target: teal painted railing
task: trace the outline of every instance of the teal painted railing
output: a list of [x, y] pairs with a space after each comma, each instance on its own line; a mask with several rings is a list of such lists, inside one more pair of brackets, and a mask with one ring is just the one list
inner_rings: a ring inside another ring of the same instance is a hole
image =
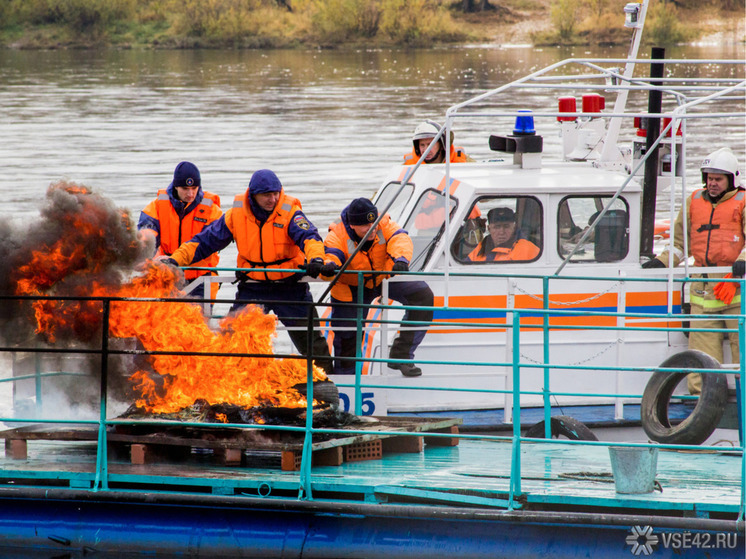
[[[417, 361], [421, 364], [458, 364], [489, 367], [509, 367], [513, 386], [510, 390], [486, 390], [467, 388], [449, 390], [494, 393], [511, 392], [514, 402], [520, 403], [522, 395], [542, 395], [545, 416], [546, 436], [550, 435], [550, 398], [557, 395], [589, 396], [585, 393], [550, 390], [551, 369], [627, 371], [638, 372], [675, 371], [654, 366], [613, 367], [554, 364], [550, 360], [549, 330], [587, 330], [586, 326], [550, 324], [550, 318], [583, 316], [665, 320], [674, 322], [689, 321], [695, 323], [703, 316], [671, 313], [629, 313], [595, 312], [549, 309], [550, 285], [557, 280], [569, 281], [580, 280], [605, 281], [596, 277], [555, 278], [526, 275], [522, 277], [542, 280], [542, 308], [467, 309], [471, 311], [504, 311], [510, 317], [510, 321], [479, 323], [479, 328], [497, 328], [509, 330], [513, 345], [512, 360], [481, 363], [466, 361]], [[107, 449], [107, 429], [112, 426], [132, 424], [136, 422], [107, 417], [108, 376], [107, 365], [109, 355], [181, 354], [167, 351], [122, 350], [110, 347], [108, 332], [109, 309], [112, 302], [138, 301], [134, 299], [108, 297], [104, 298], [65, 298], [69, 300], [101, 301], [103, 332], [100, 349], [77, 350], [52, 347], [46, 348], [15, 346], [0, 347], [0, 352], [16, 352], [70, 354], [95, 354], [101, 356], [101, 382], [98, 420], [62, 420], [58, 419], [5, 417], [0, 420], [17, 424], [85, 424], [98, 426], [96, 466], [90, 489], [94, 491], [110, 491]], [[390, 431], [313, 428], [311, 406], [313, 400], [312, 355], [307, 360], [308, 404], [305, 427], [183, 422], [184, 427], [253, 429], [304, 432], [304, 449], [297, 485], [299, 499], [312, 500], [314, 483], [311, 455], [313, 433], [374, 434], [389, 435]], [[511, 440], [512, 446], [509, 499], [504, 506], [510, 510], [519, 507], [519, 498], [522, 494], [521, 443], [527, 439], [521, 436], [521, 405], [515, 405], [512, 437], [460, 434], [458, 438], [499, 441]], [[521, 361], [522, 317], [541, 315], [541, 326], [544, 343], [542, 364]], [[34, 378], [37, 414], [41, 408], [42, 383], [63, 375], [77, 375], [81, 373], [39, 370], [34, 373], [3, 379], [0, 387], [18, 381]], [[362, 404], [362, 390], [371, 386], [363, 381], [362, 362], [384, 362], [388, 359], [363, 358], [357, 343], [355, 380], [349, 386], [355, 389], [355, 411], [360, 415]], [[683, 445], [553, 440], [553, 444], [646, 447], [653, 446], [664, 449], [685, 449], [690, 447]], [[740, 314], [732, 316], [738, 323], [740, 357], [737, 372], [743, 375], [746, 368], [744, 340], [746, 336], [746, 299], [742, 299]], [[523, 369], [538, 369], [543, 372], [544, 386], [541, 392], [522, 390], [521, 373]], [[739, 520], [743, 520], [746, 507], [746, 460], [743, 440], [740, 441], [741, 467]], [[743, 409], [746, 398], [746, 382], [739, 384], [740, 395], [739, 424], [742, 432], [746, 432], [746, 414]], [[623, 328], [641, 331], [659, 331], [661, 327], [623, 326], [617, 319], [617, 326], [593, 326], [594, 329], [615, 331]], [[361, 305], [357, 318], [357, 337], [361, 341], [364, 322], [363, 311], [369, 308], [390, 308], [385, 305]], [[405, 387], [377, 384], [378, 388], [413, 390], [448, 390], [442, 387], [425, 386]], [[186, 355], [207, 355], [219, 357], [269, 357], [262, 354], [182, 353]], [[669, 279], [607, 278], [612, 282], [658, 281], [671, 283]], [[681, 326], [669, 329], [678, 332], [705, 331], [724, 331]], [[448, 322], [449, 327], [472, 328], [475, 324], [467, 322]], [[5, 469], [0, 476], [23, 476], [23, 469], [15, 471]], [[137, 425], [173, 425], [165, 422], [137, 420]], [[722, 369], [698, 369], [703, 374], [723, 373]], [[453, 434], [428, 433], [427, 436], [453, 438]], [[451, 278], [472, 277], [476, 275], [451, 273]], [[157, 299], [177, 305], [183, 299]], [[479, 277], [508, 277], [494, 274], [478, 274]], [[396, 433], [402, 436], [421, 436], [422, 433]], [[84, 480], [86, 475], [71, 475], [70, 479]], [[430, 277], [434, 274], [412, 273], [407, 275]], [[54, 299], [49, 297], [22, 297], [18, 299]], [[593, 395], [607, 397], [620, 396], [615, 393]], [[302, 358], [294, 355], [277, 355], [283, 358]], [[422, 326], [422, 323], [410, 323], [402, 326]], [[639, 397], [639, 394], [624, 394], [623, 397]], [[673, 282], [682, 283], [686, 280], [674, 278]], [[741, 283], [742, 290], [745, 286], [743, 280], [731, 280]], [[455, 307], [448, 307], [452, 310], [468, 310]], [[719, 447], [697, 447], [715, 450]], [[471, 499], [464, 498], [463, 503], [468, 504]], [[453, 496], [454, 503], [459, 501], [458, 496]], [[217, 300], [223, 304], [233, 301]], [[538, 443], [542, 439], [530, 439]]]

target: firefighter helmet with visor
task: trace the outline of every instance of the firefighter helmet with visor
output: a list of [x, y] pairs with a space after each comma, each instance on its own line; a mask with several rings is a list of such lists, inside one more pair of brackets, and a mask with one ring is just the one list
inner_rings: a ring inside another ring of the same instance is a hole
[[729, 148], [720, 148], [709, 155], [705, 158], [701, 165], [702, 180], [706, 185], [708, 173], [723, 174], [728, 176], [729, 184], [728, 188], [732, 190], [735, 186], [735, 177], [739, 175], [738, 168], [738, 161], [736, 157]]

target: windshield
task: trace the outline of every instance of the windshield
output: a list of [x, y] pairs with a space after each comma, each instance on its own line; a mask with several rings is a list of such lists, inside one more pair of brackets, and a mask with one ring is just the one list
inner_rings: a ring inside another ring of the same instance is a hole
[[[421, 270], [428, 259], [444, 228], [445, 218], [445, 208], [446, 200], [443, 192], [435, 190], [428, 190], [423, 193], [413, 211], [408, 218], [404, 226], [412, 239], [414, 247], [414, 253], [410, 269], [415, 270]], [[450, 211], [448, 215], [452, 216], [457, 205], [455, 198], [449, 197], [448, 202]]]
[[[395, 222], [400, 222], [401, 218], [401, 212], [411, 196], [413, 191], [414, 185], [410, 183], [406, 184], [403, 188], [400, 182], [391, 182], [382, 188], [374, 202], [380, 212], [387, 212]], [[393, 198], [394, 202], [387, 211], [386, 208]]]

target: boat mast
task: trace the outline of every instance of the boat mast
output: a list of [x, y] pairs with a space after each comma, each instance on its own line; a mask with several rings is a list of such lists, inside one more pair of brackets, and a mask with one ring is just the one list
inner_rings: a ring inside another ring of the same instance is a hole
[[[634, 61], [637, 57], [642, 35], [649, 0], [643, 0], [639, 3], [633, 3], [625, 5], [625, 26], [633, 27], [633, 34], [623, 76], [626, 85], [633, 75], [635, 65]], [[599, 166], [622, 169], [624, 165], [623, 158], [618, 148], [618, 138], [621, 127], [621, 118], [612, 118], [610, 120], [603, 146], [603, 150], [599, 162]], [[624, 113], [629, 91], [626, 87], [618, 92], [613, 113], [618, 114]]]

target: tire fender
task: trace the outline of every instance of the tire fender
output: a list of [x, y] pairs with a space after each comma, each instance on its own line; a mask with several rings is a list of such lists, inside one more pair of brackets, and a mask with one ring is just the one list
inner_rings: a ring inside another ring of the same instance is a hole
[[[592, 431], [583, 423], [569, 416], [560, 416], [551, 416], [550, 421], [551, 432], [552, 438], [559, 438], [563, 436], [568, 439], [573, 440], [584, 440], [597, 441], [598, 439]], [[523, 436], [531, 438], [545, 438], [545, 421], [540, 421], [528, 429]]]
[[668, 444], [701, 444], [710, 436], [717, 426], [724, 412], [728, 397], [727, 376], [722, 373], [707, 373], [702, 375], [702, 389], [701, 394], [692, 413], [678, 425], [672, 426], [667, 415], [671, 397], [678, 384], [691, 372], [697, 369], [720, 369], [720, 363], [708, 354], [697, 350], [687, 350], [669, 357], [659, 367], [679, 369], [679, 371], [657, 371], [649, 379], [643, 394], [640, 413], [643, 429], [651, 440]]

